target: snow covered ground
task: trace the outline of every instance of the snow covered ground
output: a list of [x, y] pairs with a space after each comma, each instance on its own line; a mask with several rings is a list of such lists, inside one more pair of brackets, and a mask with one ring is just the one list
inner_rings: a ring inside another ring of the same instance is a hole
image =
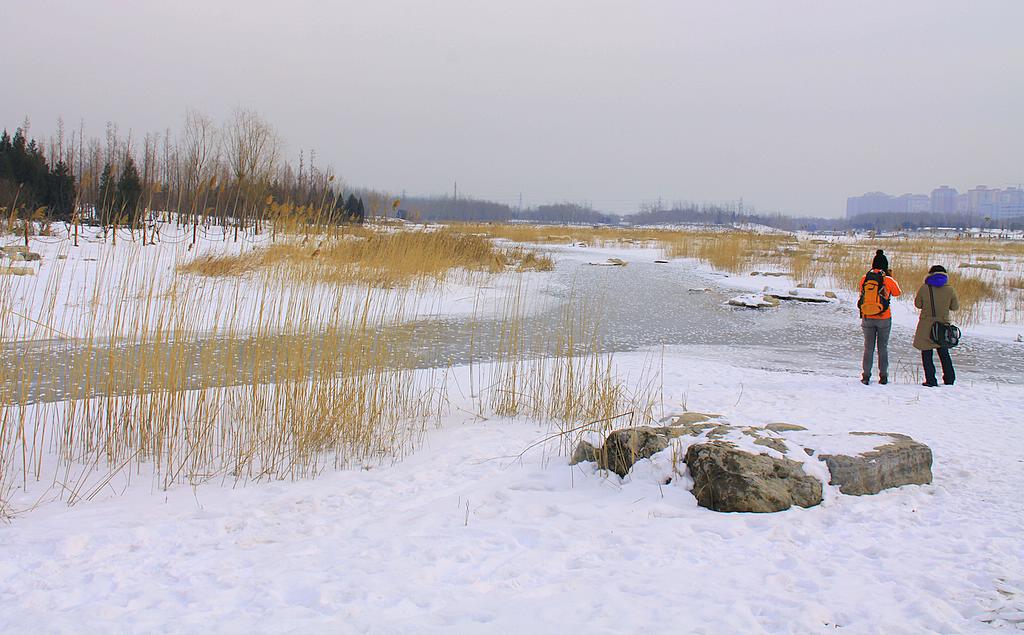
[[[639, 377], [652, 366], [660, 369], [666, 414], [687, 410], [718, 413], [736, 424], [796, 423], [818, 434], [857, 431], [900, 432], [928, 444], [934, 452], [934, 482], [853, 498], [827, 486], [822, 506], [770, 514], [721, 514], [698, 507], [685, 474], [673, 474], [671, 449], [637, 465], [626, 479], [596, 471], [592, 464], [568, 465], [567, 444], [545, 422], [476, 417], [467, 367], [454, 368], [448, 381], [451, 409], [409, 457], [299, 481], [229, 487], [214, 484], [156, 492], [143, 485], [72, 507], [48, 503], [0, 525], [0, 632], [358, 632], [391, 633], [451, 632], [858, 633], [967, 633], [1024, 629], [1024, 498], [1021, 494], [1024, 386], [971, 382], [932, 390], [909, 384], [864, 387], [849, 376], [774, 372], [736, 361], [725, 363], [682, 346], [616, 355], [620, 376]], [[560, 250], [560, 257], [592, 262], [610, 257], [654, 259], [658, 250]]]
[[[590, 463], [571, 468], [554, 440], [517, 455], [553, 431], [535, 422], [477, 419], [456, 409], [417, 452], [399, 463], [325, 474], [314, 480], [227, 489], [216, 485], [158, 493], [139, 491], [74, 507], [45, 506], [1, 528], [0, 588], [6, 601], [0, 620], [2, 632], [565, 632], [850, 632], [857, 633], [986, 632], [993, 623], [1024, 625], [1024, 501], [1021, 497], [1024, 389], [990, 386], [933, 390], [899, 384], [874, 392], [844, 377], [792, 375], [700, 362], [668, 350], [664, 360], [667, 404], [722, 414], [733, 422], [757, 424], [778, 421], [803, 424], [816, 432], [866, 430], [903, 432], [933, 447], [935, 482], [864, 497], [843, 496], [829, 487], [821, 507], [764, 515], [715, 513], [698, 507], [683, 477], [661, 486], [672, 467], [667, 452], [640, 463], [626, 479], [596, 472]], [[618, 357], [623, 372], [643, 365], [647, 355], [636, 353]]]
[[[32, 275], [0, 277], [0, 291], [6, 296], [2, 305], [8, 325], [0, 335], [5, 340], [37, 340], [57, 337], [103, 339], [128, 333], [134, 336], [135, 325], [192, 336], [216, 334], [220, 336], [279, 332], [294, 326], [287, 317], [301, 311], [312, 321], [305, 326], [316, 327], [337, 319], [336, 307], [342, 315], [360, 307], [367, 301], [367, 289], [356, 285], [340, 288], [327, 284], [296, 284], [293, 280], [258, 274], [219, 278], [175, 274], [176, 267], [199, 257], [235, 255], [271, 245], [270, 234], [240, 233], [239, 238], [219, 227], [200, 228], [194, 249], [191, 228], [161, 223], [158, 244], [142, 246], [140, 238], [121, 228], [116, 242], [97, 228], [81, 227], [77, 247], [64, 229], [55, 227], [55, 235], [31, 237], [30, 250], [41, 255], [41, 260], [15, 264], [32, 268]], [[493, 316], [516, 285], [527, 284], [540, 289], [548, 276], [538, 272], [490, 275], [456, 271], [444, 281], [388, 290], [374, 289], [372, 295], [380, 313], [411, 320], [426, 317]], [[548, 296], [534, 295], [529, 311], [543, 309]], [[0, 242], [13, 247], [24, 244], [17, 236], [8, 236]], [[11, 262], [0, 260], [0, 268]]]

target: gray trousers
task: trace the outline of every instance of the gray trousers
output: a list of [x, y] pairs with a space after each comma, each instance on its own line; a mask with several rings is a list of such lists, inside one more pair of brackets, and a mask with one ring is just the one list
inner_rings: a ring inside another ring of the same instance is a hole
[[862, 318], [862, 330], [864, 334], [864, 349], [862, 367], [865, 377], [871, 374], [874, 355], [877, 341], [878, 357], [878, 366], [880, 375], [888, 375], [888, 344], [892, 323], [891, 318], [883, 319], [874, 319]]

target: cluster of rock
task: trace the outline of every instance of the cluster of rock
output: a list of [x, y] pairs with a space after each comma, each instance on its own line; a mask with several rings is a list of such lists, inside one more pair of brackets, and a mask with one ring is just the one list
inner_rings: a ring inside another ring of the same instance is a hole
[[19, 262], [23, 263], [37, 261], [41, 261], [41, 254], [31, 251], [25, 246], [12, 245], [0, 247], [0, 258], [4, 257], [8, 258], [11, 262], [1, 270], [3, 274], [14, 275], [30, 275], [34, 273], [34, 268], [23, 266], [17, 266], [13, 263]]
[[[893, 433], [850, 433], [849, 439], [871, 446], [871, 450], [849, 453], [818, 453], [812, 446], [816, 440], [836, 445], [836, 435], [813, 435], [801, 426], [779, 423], [762, 426], [737, 426], [721, 421], [719, 415], [700, 413], [685, 413], [667, 420], [663, 426], [644, 426], [612, 431], [600, 447], [581, 440], [570, 459], [573, 464], [589, 461], [624, 478], [638, 460], [649, 458], [677, 443], [687, 472], [693, 481], [693, 493], [699, 505], [719, 512], [774, 512], [788, 509], [793, 506], [811, 507], [822, 503], [824, 481], [803, 469], [806, 461], [821, 462], [828, 468], [829, 484], [837, 486], [842, 494], [857, 495], [875, 494], [884, 489], [910, 484], [927, 484], [931, 482], [932, 454], [930, 448], [904, 435]], [[762, 446], [765, 452], [753, 451], [749, 446]], [[793, 437], [801, 434], [799, 444]]]
[[817, 290], [811, 285], [799, 285], [795, 288], [787, 290], [772, 289], [764, 286], [763, 292], [743, 294], [727, 301], [728, 305], [749, 308], [769, 308], [778, 306], [781, 301], [794, 301], [812, 303], [825, 303], [837, 300], [835, 292]]

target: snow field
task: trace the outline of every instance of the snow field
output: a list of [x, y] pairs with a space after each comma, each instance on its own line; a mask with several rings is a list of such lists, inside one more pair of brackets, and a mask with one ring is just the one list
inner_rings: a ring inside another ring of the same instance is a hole
[[[325, 470], [315, 479], [224, 486], [217, 482], [159, 490], [145, 474], [137, 474], [127, 489], [101, 489], [92, 501], [71, 507], [46, 503], [0, 526], [0, 632], [534, 632], [799, 633], [841, 630], [852, 633], [989, 632], [994, 625], [1020, 629], [1024, 621], [1024, 500], [1021, 496], [1024, 387], [970, 382], [929, 391], [913, 385], [863, 386], [845, 376], [772, 372], [698, 357], [684, 346], [663, 351], [615, 355], [619, 377], [642, 377], [658, 356], [667, 414], [688, 410], [719, 413], [733, 424], [797, 423], [823, 435], [856, 431], [901, 432], [930, 445], [935, 456], [933, 485], [905, 487], [866, 497], [848, 497], [827, 486], [822, 506], [767, 515], [715, 513], [696, 506], [685, 471], [673, 463], [673, 448], [638, 464], [625, 480], [566, 460], [575, 438], [542, 441], [557, 430], [538, 420], [483, 418], [467, 386], [480, 367], [451, 369], [447, 415], [421, 438], [416, 452], [397, 461], [367, 462], [343, 471]], [[562, 249], [559, 257], [587, 261], [600, 257], [658, 258], [660, 250]], [[707, 275], [718, 284], [764, 283], [764, 279]], [[441, 312], [459, 310], [451, 287], [437, 300]], [[806, 470], [824, 477], [823, 466], [805, 458]]]
[[[0, 586], [13, 609], [0, 613], [0, 630], [46, 632], [282, 632], [488, 632], [580, 630], [590, 632], [816, 632], [838, 628], [853, 633], [982, 632], [990, 628], [986, 621], [1013, 626], [1024, 601], [1024, 548], [1020, 539], [1024, 508], [1016, 487], [1024, 473], [1017, 451], [1024, 439], [1016, 415], [1024, 405], [1024, 389], [1001, 386], [931, 390], [892, 384], [882, 396], [843, 377], [787, 375], [690, 359], [671, 350], [665, 356], [665, 385], [669, 403], [685, 394], [690, 409], [723, 414], [731, 423], [756, 424], [780, 421], [802, 424], [819, 434], [859, 430], [904, 432], [933, 447], [935, 482], [864, 497], [843, 496], [828, 486], [822, 506], [767, 515], [720, 514], [697, 507], [685, 475], [673, 474], [670, 450], [638, 464], [626, 479], [597, 472], [589, 463], [570, 468], [557, 439], [518, 454], [553, 430], [534, 421], [478, 420], [455, 407], [440, 428], [429, 433], [419, 451], [397, 463], [322, 474], [319, 478], [228, 489], [214, 485], [155, 493], [137, 490], [76, 507], [44, 506], [2, 528], [5, 557], [0, 568]], [[647, 354], [617, 355], [623, 373], [645, 365]], [[468, 369], [460, 367], [456, 384], [468, 382]]]

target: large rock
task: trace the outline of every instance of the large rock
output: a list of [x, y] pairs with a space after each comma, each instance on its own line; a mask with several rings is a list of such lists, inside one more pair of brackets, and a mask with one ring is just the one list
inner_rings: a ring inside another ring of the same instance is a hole
[[623, 477], [628, 473], [635, 462], [640, 459], [649, 458], [669, 446], [669, 438], [661, 430], [645, 426], [640, 427], [614, 431], [608, 435], [602, 448], [598, 451], [601, 465], [605, 468]]
[[875, 494], [884, 489], [911, 484], [929, 484], [932, 480], [932, 453], [929, 447], [905, 435], [894, 433], [851, 433], [855, 435], [876, 435], [889, 437], [892, 441], [876, 447], [870, 451], [854, 455], [823, 454], [818, 457], [827, 464], [831, 475], [830, 485], [839, 485], [841, 493], [852, 495]]
[[754, 454], [740, 450], [728, 442], [713, 442], [693, 445], [686, 451], [685, 462], [694, 481], [693, 492], [700, 506], [720, 512], [774, 512], [788, 509], [793, 505], [808, 507], [818, 505], [822, 500], [822, 482], [804, 472], [800, 463], [784, 458], [774, 458], [765, 454]]
[[599, 462], [599, 450], [587, 441], [581, 439], [574, 451], [570, 461], [570, 465], [575, 465], [584, 462]]

